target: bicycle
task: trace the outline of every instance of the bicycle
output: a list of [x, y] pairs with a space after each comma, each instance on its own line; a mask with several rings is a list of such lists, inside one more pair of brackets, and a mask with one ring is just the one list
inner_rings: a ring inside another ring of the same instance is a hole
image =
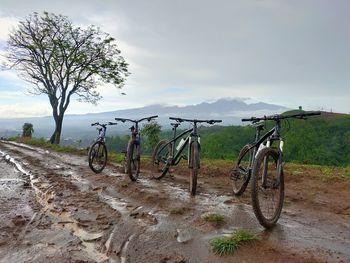
[[[186, 119], [170, 117], [169, 119], [177, 121], [175, 123], [171, 123], [173, 131], [173, 137], [170, 141], [166, 140], [161, 140], [156, 146], [153, 152], [152, 159], [152, 176], [156, 179], [160, 179], [166, 175], [171, 166], [175, 166], [183, 159], [188, 160], [188, 166], [190, 170], [190, 192], [192, 196], [196, 194], [198, 171], [200, 167], [200, 138], [197, 125], [199, 123], [205, 123], [212, 124], [222, 122], [222, 120], [208, 120]], [[179, 135], [176, 134], [176, 128], [183, 122], [189, 122], [193, 123], [193, 128], [186, 130]], [[182, 154], [186, 146], [189, 146], [187, 156]], [[176, 141], [181, 138], [175, 153], [175, 147]], [[183, 137], [187, 134], [186, 138]]]
[[92, 123], [91, 126], [98, 126], [97, 131], [98, 129], [98, 135], [95, 141], [89, 148], [88, 156], [89, 166], [93, 172], [97, 173], [101, 173], [102, 171], [105, 167], [107, 163], [107, 149], [105, 144], [105, 140], [107, 125], [117, 125], [117, 123], [114, 123], [110, 122], [107, 124], [101, 124], [98, 122], [94, 123]]
[[115, 118], [116, 121], [120, 121], [124, 123], [127, 121], [135, 124], [133, 125], [129, 128], [131, 132], [131, 137], [128, 143], [127, 149], [125, 155], [125, 162], [126, 166], [125, 167], [125, 171], [128, 175], [132, 181], [136, 181], [139, 175], [140, 171], [140, 157], [141, 153], [140, 149], [141, 145], [141, 137], [139, 131], [139, 123], [146, 120], [149, 122], [153, 119], [157, 118], [159, 116], [157, 115], [135, 120], [123, 118]]
[[[254, 117], [247, 119], [242, 119], [243, 122], [252, 122], [255, 126], [256, 130], [255, 139], [253, 143], [245, 145], [241, 150], [234, 168], [231, 174], [231, 178], [233, 181], [233, 193], [238, 196], [244, 192], [251, 178], [251, 183], [252, 191], [251, 196], [254, 213], [260, 224], [266, 228], [270, 228], [275, 225], [279, 218], [282, 210], [284, 198], [284, 184], [283, 161], [283, 151], [284, 141], [281, 134], [281, 120], [291, 118], [306, 119], [307, 116], [311, 116], [320, 115], [320, 112], [303, 112], [298, 114], [286, 115], [279, 115], [265, 116], [261, 118]], [[267, 121], [271, 120], [275, 122], [274, 127], [261, 137], [260, 132], [264, 129], [264, 125], [261, 121]], [[277, 148], [270, 147], [276, 141], [280, 141]]]

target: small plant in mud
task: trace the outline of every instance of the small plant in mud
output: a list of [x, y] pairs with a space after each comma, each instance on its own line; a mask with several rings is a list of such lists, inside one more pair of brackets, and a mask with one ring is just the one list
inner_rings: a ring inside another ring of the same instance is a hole
[[219, 237], [212, 240], [211, 243], [212, 249], [214, 253], [219, 255], [221, 256], [231, 254], [233, 254], [239, 247], [240, 246], [245, 243], [249, 243], [260, 239], [255, 235], [255, 234], [248, 230], [244, 229], [239, 229], [231, 235], [229, 236]]
[[212, 213], [208, 214], [206, 214], [203, 216], [202, 217], [203, 220], [207, 222], [216, 224], [217, 225], [223, 222], [224, 222], [224, 216], [220, 214]]

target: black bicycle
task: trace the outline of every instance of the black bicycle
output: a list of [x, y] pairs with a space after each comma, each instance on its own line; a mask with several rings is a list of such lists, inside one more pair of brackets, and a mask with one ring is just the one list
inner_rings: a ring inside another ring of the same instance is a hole
[[[245, 190], [252, 176], [251, 188], [252, 186], [252, 204], [254, 212], [260, 224], [267, 228], [273, 227], [279, 219], [282, 209], [284, 198], [284, 185], [283, 162], [283, 151], [284, 141], [281, 135], [281, 120], [291, 118], [306, 119], [307, 116], [311, 116], [320, 115], [320, 112], [301, 112], [301, 113], [289, 115], [281, 115], [265, 116], [261, 118], [257, 118], [253, 117], [248, 119], [242, 119], [243, 122], [247, 121], [252, 122], [256, 129], [255, 142], [245, 145], [240, 152], [237, 161], [231, 174], [231, 178], [233, 181], [233, 191], [235, 195], [240, 196]], [[264, 129], [264, 122], [269, 120], [275, 121], [274, 127], [261, 137], [260, 132]], [[279, 142], [278, 147], [272, 147], [273, 142]]]
[[135, 124], [130, 127], [131, 133], [131, 137], [128, 143], [127, 150], [125, 156], [126, 160], [125, 161], [126, 166], [125, 167], [125, 171], [129, 176], [132, 181], [136, 181], [139, 175], [140, 171], [140, 161], [141, 149], [140, 151], [141, 143], [141, 137], [139, 131], [139, 123], [146, 120], [149, 122], [154, 119], [158, 117], [158, 115], [156, 115], [136, 120], [129, 119], [123, 118], [115, 118], [116, 121], [126, 122], [126, 121], [134, 123]]
[[[205, 123], [212, 124], [222, 122], [221, 120], [208, 120], [186, 119], [169, 117], [171, 118], [168, 119], [177, 121], [171, 124], [173, 127], [173, 137], [170, 141], [166, 140], [161, 140], [154, 149], [152, 157], [152, 176], [157, 179], [160, 179], [166, 175], [171, 166], [175, 166], [183, 159], [188, 160], [188, 166], [190, 170], [190, 192], [192, 196], [196, 194], [198, 171], [200, 167], [200, 138], [197, 126], [198, 123]], [[193, 123], [193, 127], [185, 131], [178, 135], [176, 133], [176, 128], [183, 122], [189, 122]], [[182, 153], [187, 145], [188, 147], [188, 155], [182, 154]], [[175, 149], [176, 141], [180, 139], [181, 137], [181, 140]]]
[[110, 122], [107, 124], [101, 124], [98, 122], [94, 123], [92, 123], [91, 126], [99, 126], [97, 127], [98, 133], [98, 135], [94, 143], [89, 147], [88, 158], [89, 166], [93, 172], [98, 173], [102, 172], [102, 171], [105, 167], [107, 163], [107, 149], [105, 144], [105, 140], [107, 125], [115, 125], [118, 123], [114, 123]]

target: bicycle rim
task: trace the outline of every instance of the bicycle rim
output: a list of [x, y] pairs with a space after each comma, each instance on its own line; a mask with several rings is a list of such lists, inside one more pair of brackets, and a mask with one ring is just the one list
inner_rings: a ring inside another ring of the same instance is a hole
[[250, 178], [250, 164], [252, 156], [252, 150], [251, 150], [249, 145], [245, 145], [241, 150], [237, 159], [237, 161], [233, 169], [231, 174], [232, 184], [233, 191], [236, 196], [240, 196], [245, 190], [249, 182]]
[[93, 172], [94, 171], [96, 173], [100, 173], [105, 168], [107, 161], [107, 150], [105, 145], [101, 142], [95, 142], [91, 147], [89, 153], [89, 165]]
[[[167, 140], [161, 140], [157, 145], [154, 150], [152, 157], [152, 177], [156, 179], [160, 179], [164, 176], [165, 176], [169, 168], [168, 159], [171, 153], [171, 147]], [[165, 145], [169, 144], [168, 145], [168, 146]]]
[[190, 178], [190, 192], [193, 197], [196, 193], [197, 185], [197, 181], [199, 166], [199, 153], [198, 144], [197, 142], [193, 142], [191, 146], [191, 159]]
[[284, 196], [284, 181], [282, 168], [278, 162], [278, 153], [274, 149], [266, 148], [261, 151], [258, 156], [254, 168], [252, 186], [252, 201], [254, 212], [261, 225], [267, 228], [274, 226], [278, 220], [280, 216], [283, 204]]
[[132, 141], [129, 145], [128, 150], [127, 167], [127, 171], [129, 176], [132, 181], [136, 181], [139, 175], [140, 165], [140, 159], [138, 155], [138, 146], [135, 141]]

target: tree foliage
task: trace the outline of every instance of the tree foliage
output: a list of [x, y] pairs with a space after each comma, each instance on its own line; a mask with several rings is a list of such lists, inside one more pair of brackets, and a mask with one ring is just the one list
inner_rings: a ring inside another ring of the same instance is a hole
[[105, 83], [110, 83], [121, 89], [128, 74], [128, 66], [117, 47], [115, 39], [94, 26], [90, 26], [84, 29], [73, 25], [71, 21], [65, 16], [45, 12], [41, 15], [34, 13], [19, 23], [19, 27], [10, 34], [7, 53], [8, 66], [17, 70], [22, 78], [34, 86], [29, 90], [34, 94], [44, 94], [48, 96], [56, 126], [55, 130], [51, 138], [51, 142], [58, 144], [60, 139], [63, 117], [74, 94], [79, 101], [96, 103], [101, 97], [97, 89], [98, 85]]
[[31, 138], [33, 133], [34, 133], [33, 124], [29, 123], [24, 123], [22, 127], [22, 137], [27, 137]]
[[145, 136], [147, 138], [146, 141], [146, 145], [150, 148], [151, 148], [155, 147], [158, 142], [159, 142], [161, 127], [157, 122], [153, 121], [144, 125], [141, 131], [141, 135]]

